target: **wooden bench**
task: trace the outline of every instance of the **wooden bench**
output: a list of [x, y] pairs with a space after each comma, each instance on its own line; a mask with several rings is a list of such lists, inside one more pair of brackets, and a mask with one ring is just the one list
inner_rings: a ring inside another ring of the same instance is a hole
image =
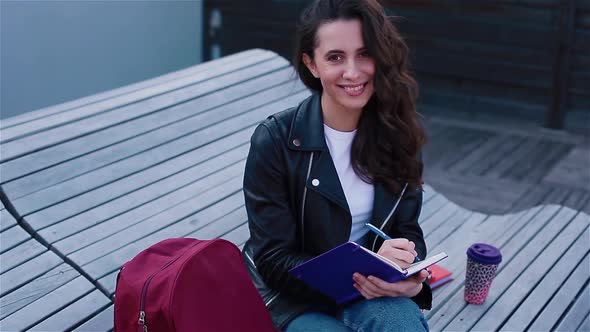
[[[244, 164], [249, 145], [249, 138], [257, 124], [268, 115], [295, 105], [310, 93], [298, 81], [287, 61], [271, 52], [257, 49], [236, 54], [136, 84], [2, 121], [1, 152], [1, 197], [6, 206], [1, 209], [1, 330], [44, 330], [108, 331], [112, 329], [112, 300], [118, 268], [144, 248], [169, 237], [226, 238], [241, 247], [249, 237], [241, 188]], [[488, 216], [461, 208], [427, 186], [421, 219], [430, 253], [445, 250], [451, 257], [441, 264], [452, 271], [456, 280], [435, 291], [434, 308], [426, 315], [433, 330], [464, 330], [589, 329], [589, 215], [559, 206], [542, 206], [510, 215]], [[478, 240], [500, 246], [505, 257], [488, 299], [483, 306], [466, 305], [461, 297], [466, 248]]]

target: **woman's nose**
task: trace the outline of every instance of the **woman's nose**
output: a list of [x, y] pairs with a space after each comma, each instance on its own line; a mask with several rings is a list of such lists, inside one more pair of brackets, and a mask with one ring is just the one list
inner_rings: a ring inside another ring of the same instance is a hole
[[352, 80], [356, 80], [359, 76], [359, 70], [358, 65], [353, 61], [349, 61], [351, 62], [348, 62], [344, 71], [343, 76], [344, 79]]

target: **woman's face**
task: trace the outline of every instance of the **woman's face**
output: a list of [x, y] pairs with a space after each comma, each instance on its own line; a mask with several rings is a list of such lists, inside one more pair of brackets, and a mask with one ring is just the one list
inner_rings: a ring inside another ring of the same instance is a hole
[[374, 85], [373, 81], [375, 70], [375, 65], [373, 60], [366, 51], [362, 35], [362, 22], [357, 19], [338, 20], [320, 25], [317, 34], [317, 46], [314, 51], [313, 59], [305, 53], [302, 60], [315, 77], [320, 79], [323, 88], [322, 101], [323, 106], [333, 111], [341, 110], [346, 111], [360, 111], [367, 103], [374, 92]]

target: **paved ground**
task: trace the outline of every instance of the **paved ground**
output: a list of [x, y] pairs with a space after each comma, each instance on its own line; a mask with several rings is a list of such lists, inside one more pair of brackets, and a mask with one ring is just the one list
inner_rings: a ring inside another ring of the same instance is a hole
[[558, 131], [546, 129], [529, 121], [521, 122], [514, 118], [506, 119], [483, 115], [473, 116], [438, 110], [427, 109], [422, 111], [425, 117], [425, 121], [430, 140], [425, 149], [425, 178], [428, 183], [451, 200], [466, 208], [485, 213], [494, 214], [519, 211], [536, 205], [553, 203], [567, 206], [577, 210], [590, 211], [590, 131], [585, 132], [578, 130]]

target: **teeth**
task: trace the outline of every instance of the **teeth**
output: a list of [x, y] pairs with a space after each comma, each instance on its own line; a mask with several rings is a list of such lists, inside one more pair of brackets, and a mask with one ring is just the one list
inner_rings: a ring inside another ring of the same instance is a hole
[[352, 87], [345, 87], [343, 88], [347, 91], [354, 92], [360, 91], [363, 87], [363, 85], [358, 85], [360, 86]]

